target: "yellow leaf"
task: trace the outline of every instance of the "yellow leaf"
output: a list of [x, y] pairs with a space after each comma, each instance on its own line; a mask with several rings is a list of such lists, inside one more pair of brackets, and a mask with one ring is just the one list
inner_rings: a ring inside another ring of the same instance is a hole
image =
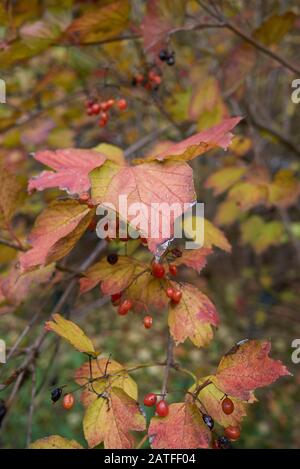
[[29, 445], [29, 449], [82, 449], [84, 448], [78, 443], [74, 440], [69, 440], [58, 435], [53, 435], [48, 437], [47, 437], [36, 440], [36, 441]]
[[91, 341], [85, 334], [80, 327], [71, 321], [64, 318], [59, 314], [53, 314], [53, 321], [46, 322], [45, 326], [48, 331], [52, 331], [54, 332], [67, 341], [76, 349], [81, 352], [93, 356], [98, 356]]
[[282, 15], [274, 15], [269, 18], [257, 29], [253, 32], [253, 37], [267, 46], [279, 43], [284, 37], [293, 27], [297, 18], [297, 17], [292, 11], [288, 11]]
[[260, 254], [273, 245], [277, 245], [283, 242], [284, 238], [284, 227], [282, 223], [278, 221], [266, 222], [259, 216], [251, 216], [248, 220], [244, 222], [241, 226], [242, 241], [251, 245], [258, 254]]
[[206, 181], [205, 186], [207, 188], [213, 189], [215, 196], [220, 194], [228, 189], [242, 178], [242, 176], [246, 173], [247, 169], [245, 166], [229, 166], [231, 167], [226, 167], [220, 170], [213, 173]]
[[104, 154], [106, 158], [115, 163], [121, 165], [125, 164], [125, 160], [124, 153], [122, 149], [114, 145], [106, 143], [101, 143], [94, 148], [94, 150], [98, 151], [103, 154]]

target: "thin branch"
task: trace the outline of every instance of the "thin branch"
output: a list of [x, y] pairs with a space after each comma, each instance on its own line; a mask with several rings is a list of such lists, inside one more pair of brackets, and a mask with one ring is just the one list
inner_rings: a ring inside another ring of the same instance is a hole
[[201, 0], [198, 0], [198, 2], [206, 12], [207, 12], [214, 18], [220, 21], [220, 25], [218, 26], [223, 26], [228, 29], [258, 50], [269, 57], [277, 62], [297, 75], [300, 75], [300, 68], [288, 62], [285, 58], [274, 52], [264, 45], [256, 40], [252, 37], [248, 35], [240, 29], [233, 23], [225, 18], [221, 13], [211, 9], [206, 3]]
[[168, 334], [167, 353], [166, 364], [165, 368], [163, 381], [161, 393], [164, 399], [167, 394], [167, 389], [169, 376], [170, 368], [173, 366], [174, 362], [173, 352], [174, 350], [174, 342], [169, 332]]
[[32, 438], [32, 424], [35, 405], [36, 387], [36, 370], [34, 365], [31, 373], [32, 379], [31, 400], [29, 410], [27, 428], [26, 447], [28, 447], [31, 442]]

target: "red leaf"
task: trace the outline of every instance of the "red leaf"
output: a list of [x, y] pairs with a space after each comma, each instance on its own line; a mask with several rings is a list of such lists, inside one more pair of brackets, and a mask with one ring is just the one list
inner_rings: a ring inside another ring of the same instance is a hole
[[181, 449], [204, 448], [209, 448], [210, 438], [211, 438], [209, 429], [204, 424], [200, 413], [195, 404], [185, 402], [187, 403], [174, 403], [169, 406], [169, 415], [163, 418], [157, 417], [153, 417], [151, 420], [148, 432], [152, 448], [157, 449]]
[[81, 205], [78, 201], [71, 199], [67, 200], [59, 200], [55, 201], [46, 208], [36, 220], [34, 227], [30, 235], [30, 241], [32, 245], [32, 249], [25, 253], [20, 258], [20, 262], [22, 270], [28, 270], [34, 266], [45, 265], [60, 259], [70, 252], [88, 226], [95, 212], [85, 205]]
[[38, 190], [43, 190], [47, 188], [59, 187], [62, 190], [66, 190], [69, 194], [81, 193], [89, 190], [90, 184], [88, 174], [94, 169], [102, 165], [106, 159], [104, 155], [96, 151], [80, 149], [71, 149], [73, 148], [53, 151], [41, 151], [34, 155], [35, 159], [52, 168], [57, 172], [44, 171], [38, 176], [30, 179], [28, 189], [30, 192], [35, 189]]
[[290, 374], [286, 367], [279, 361], [273, 360], [268, 356], [271, 349], [270, 342], [254, 340], [250, 340], [237, 345], [223, 357], [218, 367], [216, 375], [216, 382], [218, 387], [227, 394], [237, 397], [243, 400], [249, 400], [251, 396], [251, 392], [257, 388], [271, 384], [281, 376], [289, 375]]
[[[185, 161], [191, 160], [201, 155], [211, 149], [217, 147], [223, 148], [225, 150], [230, 146], [233, 136], [230, 131], [239, 123], [242, 118], [240, 117], [233, 117], [235, 118], [226, 119], [220, 124], [209, 129], [194, 135], [180, 142], [170, 145], [166, 150], [159, 154], [146, 158], [144, 161], [158, 160], [161, 161], [170, 159], [174, 160]], [[138, 159], [133, 162], [139, 163], [144, 162], [140, 159]]]
[[172, 264], [179, 265], [185, 265], [194, 269], [199, 273], [205, 266], [207, 262], [207, 257], [214, 251], [210, 248], [202, 248], [198, 249], [185, 250], [182, 255], [182, 256], [173, 261], [172, 260]]
[[161, 16], [158, 7], [160, 3], [156, 0], [151, 0], [147, 2], [147, 11], [145, 15], [141, 24], [141, 30], [144, 42], [144, 50], [149, 53], [158, 56], [159, 52], [166, 44], [166, 40], [167, 34], [172, 28], [171, 24], [168, 23], [165, 18]]

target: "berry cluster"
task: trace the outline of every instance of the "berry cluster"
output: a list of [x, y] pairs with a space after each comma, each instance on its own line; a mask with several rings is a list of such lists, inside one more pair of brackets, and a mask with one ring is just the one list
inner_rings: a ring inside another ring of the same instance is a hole
[[152, 407], [152, 406], [156, 405], [156, 414], [161, 417], [165, 417], [168, 415], [169, 411], [169, 406], [167, 402], [163, 399], [158, 402], [157, 401], [157, 395], [153, 393], [148, 393], [144, 398], [144, 405], [148, 407]]
[[138, 86], [138, 85], [142, 86], [147, 90], [151, 91], [152, 90], [157, 91], [162, 81], [162, 77], [154, 70], [150, 70], [146, 76], [142, 74], [141, 73], [134, 76], [132, 80], [132, 86]]
[[107, 100], [99, 102], [95, 99], [91, 99], [86, 102], [86, 113], [90, 116], [95, 115], [99, 115], [100, 119], [99, 118], [98, 124], [101, 128], [105, 127], [109, 119], [109, 111], [112, 107], [116, 105], [119, 111], [126, 111], [128, 105], [126, 100], [123, 98], [116, 100], [111, 98]]
[[173, 51], [170, 52], [164, 49], [162, 49], [159, 53], [159, 59], [167, 63], [167, 65], [172, 66], [175, 64], [175, 52]]

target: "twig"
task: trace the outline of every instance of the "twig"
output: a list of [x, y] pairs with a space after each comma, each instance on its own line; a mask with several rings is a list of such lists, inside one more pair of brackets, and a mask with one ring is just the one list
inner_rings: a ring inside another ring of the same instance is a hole
[[32, 382], [31, 399], [28, 417], [27, 432], [26, 443], [27, 448], [31, 442], [32, 436], [32, 424], [34, 409], [35, 405], [36, 387], [36, 373], [35, 366], [33, 366], [31, 374], [32, 378]]
[[274, 52], [256, 40], [252, 37], [248, 35], [238, 28], [235, 24], [228, 20], [221, 14], [212, 9], [206, 4], [201, 0], [197, 0], [204, 10], [208, 12], [212, 17], [217, 19], [221, 22], [219, 26], [223, 26], [228, 29], [251, 45], [258, 50], [271, 58], [280, 64], [294, 73], [299, 76], [300, 74], [300, 69], [289, 62], [284, 58], [278, 54]]
[[167, 353], [166, 364], [165, 368], [163, 381], [161, 393], [164, 399], [167, 394], [167, 390], [169, 375], [170, 369], [173, 364], [174, 359], [173, 354], [174, 346], [174, 342], [169, 332], [168, 334]]

